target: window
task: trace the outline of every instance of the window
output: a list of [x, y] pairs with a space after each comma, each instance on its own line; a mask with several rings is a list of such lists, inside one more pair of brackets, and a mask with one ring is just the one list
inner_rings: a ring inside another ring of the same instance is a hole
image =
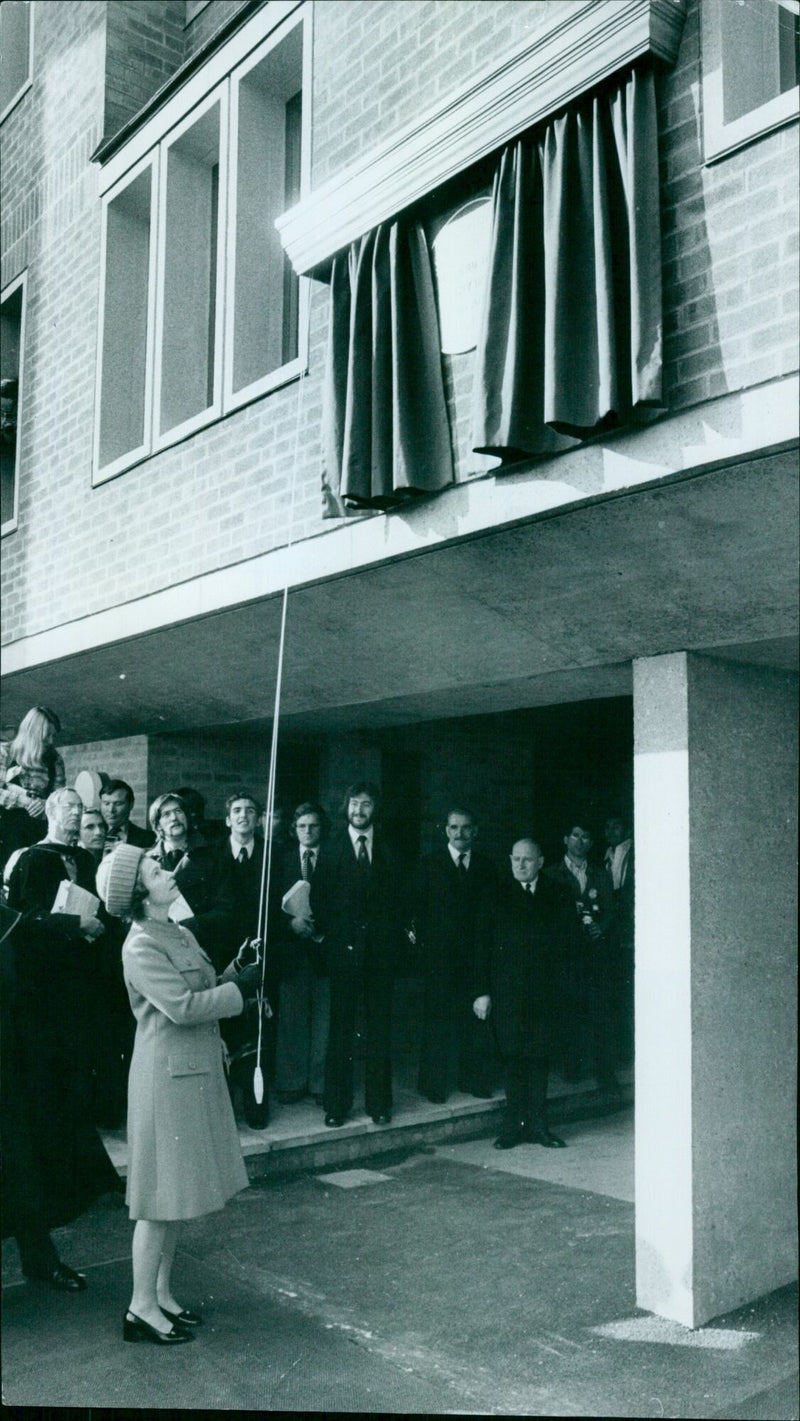
[[0, 7], [0, 122], [6, 116], [30, 86], [33, 43], [33, 0], [4, 0]]
[[22, 274], [4, 290], [0, 299], [0, 471], [1, 489], [0, 532], [4, 535], [17, 527], [20, 447], [19, 434], [22, 399], [26, 275]]
[[[183, 117], [173, 108], [147, 152], [138, 134], [138, 160], [109, 186], [103, 198], [104, 208], [95, 475], [101, 481], [300, 374], [300, 284], [283, 252], [274, 219], [299, 198], [307, 148], [301, 96], [304, 55], [304, 27], [300, 13], [251, 49], [198, 99], [194, 90], [188, 95]], [[124, 154], [116, 154], [112, 164], [124, 165]]]
[[706, 0], [701, 9], [703, 25], [703, 86], [705, 158], [709, 161], [735, 149], [766, 132], [797, 117], [800, 100], [800, 0]]

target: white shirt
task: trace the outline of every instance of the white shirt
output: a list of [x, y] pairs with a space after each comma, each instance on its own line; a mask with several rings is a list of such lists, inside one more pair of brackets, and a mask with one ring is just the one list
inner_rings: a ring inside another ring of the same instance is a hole
[[538, 882], [538, 874], [535, 879], [528, 882], [521, 882], [521, 886], [527, 897], [528, 896], [534, 896]]
[[370, 864], [372, 863], [373, 855], [373, 842], [374, 826], [372, 825], [365, 829], [357, 829], [348, 823], [348, 831], [356, 856], [358, 856], [359, 845], [358, 840], [363, 836], [366, 840], [366, 848]]
[[459, 852], [449, 841], [447, 846], [454, 863], [457, 867], [461, 858], [465, 868], [469, 870], [471, 857], [471, 849], [464, 852]]
[[582, 893], [586, 892], [587, 878], [587, 865], [580, 866], [573, 861], [565, 854], [564, 862], [572, 875], [578, 880]]
[[632, 845], [632, 839], [627, 839], [615, 847], [608, 846], [605, 856], [605, 863], [611, 874], [614, 889], [618, 891], [625, 882], [627, 870], [629, 853]]
[[228, 838], [232, 855], [235, 860], [239, 862], [239, 856], [242, 849], [246, 852], [248, 860], [252, 857], [255, 845], [254, 839], [247, 843], [237, 843], [232, 836]]

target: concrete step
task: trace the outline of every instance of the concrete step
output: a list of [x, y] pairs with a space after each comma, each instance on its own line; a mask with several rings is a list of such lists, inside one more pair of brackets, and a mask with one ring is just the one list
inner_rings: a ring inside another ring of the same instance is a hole
[[[265, 1130], [253, 1130], [242, 1120], [237, 1121], [242, 1149], [250, 1179], [353, 1163], [391, 1151], [470, 1139], [499, 1130], [505, 1100], [501, 1090], [489, 1101], [455, 1093], [443, 1104], [429, 1103], [408, 1087], [396, 1090], [392, 1123], [377, 1127], [365, 1113], [355, 1113], [339, 1128], [326, 1128], [322, 1110], [309, 1099], [290, 1105], [271, 1104], [272, 1116]], [[552, 1084], [549, 1099], [550, 1125], [599, 1117], [633, 1105], [633, 1082], [624, 1078], [619, 1098], [597, 1090], [590, 1081], [571, 1085], [557, 1080]], [[120, 1176], [127, 1176], [127, 1147], [125, 1131], [101, 1131], [104, 1144]]]

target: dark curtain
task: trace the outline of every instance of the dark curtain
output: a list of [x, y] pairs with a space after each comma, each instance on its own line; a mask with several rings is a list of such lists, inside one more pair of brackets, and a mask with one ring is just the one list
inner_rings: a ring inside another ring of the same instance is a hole
[[453, 482], [453, 464], [442, 371], [439, 330], [429, 252], [422, 227], [399, 221], [380, 225], [334, 259], [331, 275], [330, 320], [323, 416], [323, 442], [328, 516], [340, 516], [348, 508], [389, 508], [413, 495], [434, 493]]
[[657, 132], [653, 73], [648, 69], [636, 69], [504, 150], [494, 182], [491, 256], [481, 332], [477, 348], [473, 413], [473, 448], [511, 460], [557, 452], [596, 432], [652, 415], [661, 405], [662, 333], [661, 268]]

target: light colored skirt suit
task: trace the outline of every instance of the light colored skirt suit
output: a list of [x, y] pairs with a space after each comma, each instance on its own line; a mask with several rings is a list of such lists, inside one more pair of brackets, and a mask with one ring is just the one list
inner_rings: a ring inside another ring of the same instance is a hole
[[218, 983], [214, 967], [189, 930], [174, 924], [149, 920], [133, 923], [122, 952], [124, 976], [137, 1028], [128, 1084], [128, 1170], [126, 1198], [132, 1219], [171, 1221], [194, 1218], [222, 1208], [230, 1197], [248, 1185], [223, 1065], [219, 1019], [236, 1016], [243, 1010], [243, 998], [229, 968]]

